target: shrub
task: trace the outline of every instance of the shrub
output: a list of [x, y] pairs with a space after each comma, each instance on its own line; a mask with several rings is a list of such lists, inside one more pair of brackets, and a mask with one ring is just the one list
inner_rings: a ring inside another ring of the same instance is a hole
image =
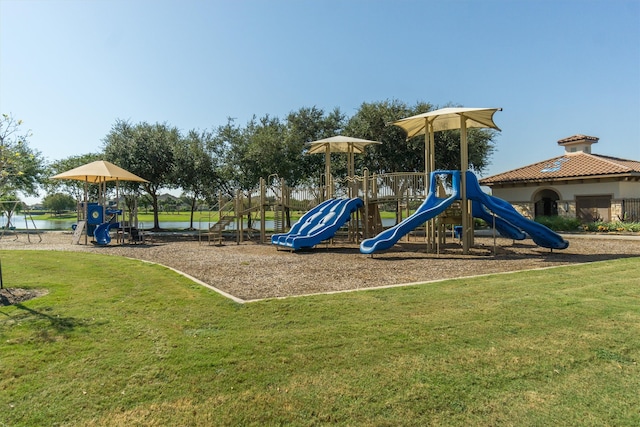
[[555, 231], [573, 231], [580, 230], [580, 226], [581, 224], [579, 219], [559, 216], [539, 216], [535, 218], [535, 221]]

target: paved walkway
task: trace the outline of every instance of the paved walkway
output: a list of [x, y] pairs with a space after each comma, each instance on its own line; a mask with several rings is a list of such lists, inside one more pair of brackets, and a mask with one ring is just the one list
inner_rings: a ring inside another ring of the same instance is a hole
[[603, 233], [559, 233], [566, 239], [582, 238], [595, 239], [599, 239], [622, 240], [640, 240], [640, 233], [630, 234]]
[[[573, 239], [577, 238], [584, 239], [599, 239], [622, 240], [640, 240], [640, 233], [600, 233], [586, 232], [582, 233], [560, 232], [559, 234], [566, 239]], [[475, 230], [475, 235], [478, 236], [489, 237], [493, 235], [493, 229], [483, 229], [481, 230]], [[496, 236], [500, 237], [499, 233], [496, 230]]]

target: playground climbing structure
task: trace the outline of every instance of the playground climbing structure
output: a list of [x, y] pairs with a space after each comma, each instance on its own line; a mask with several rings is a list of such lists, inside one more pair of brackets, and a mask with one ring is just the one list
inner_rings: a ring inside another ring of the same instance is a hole
[[[370, 254], [388, 249], [394, 245], [400, 238], [422, 224], [436, 218], [455, 202], [462, 198], [461, 171], [439, 170], [431, 173], [429, 191], [424, 202], [417, 208], [415, 212], [404, 220], [374, 237], [364, 240], [360, 245], [360, 252]], [[497, 224], [496, 228], [502, 234], [515, 239], [524, 239], [526, 232], [537, 245], [552, 249], [564, 249], [568, 247], [569, 243], [556, 233], [546, 227], [519, 214], [508, 202], [484, 193], [480, 188], [476, 177], [472, 172], [466, 171], [466, 197], [476, 205], [476, 214], [491, 224]], [[438, 175], [449, 175], [451, 179], [451, 194], [446, 197], [438, 196], [437, 179]], [[491, 220], [493, 214], [496, 218]]]

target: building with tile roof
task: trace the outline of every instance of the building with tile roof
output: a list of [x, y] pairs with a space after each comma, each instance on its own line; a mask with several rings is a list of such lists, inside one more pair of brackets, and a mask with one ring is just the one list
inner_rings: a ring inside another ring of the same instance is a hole
[[566, 152], [561, 156], [481, 179], [480, 184], [491, 188], [493, 195], [510, 202], [524, 215], [531, 218], [542, 215], [576, 216], [585, 222], [601, 220], [606, 222], [619, 220], [640, 221], [640, 161], [623, 159], [591, 153], [591, 146], [600, 140], [596, 137], [578, 134], [558, 141], [558, 145], [563, 146]]

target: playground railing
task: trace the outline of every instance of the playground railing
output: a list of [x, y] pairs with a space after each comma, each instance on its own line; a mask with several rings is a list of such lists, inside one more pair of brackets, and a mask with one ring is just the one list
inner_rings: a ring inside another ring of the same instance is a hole
[[426, 188], [429, 184], [426, 181], [424, 173], [392, 173], [388, 174], [373, 174], [369, 179], [367, 185], [367, 193], [364, 198], [370, 202], [381, 202], [393, 200], [410, 199], [423, 199], [426, 195]]

